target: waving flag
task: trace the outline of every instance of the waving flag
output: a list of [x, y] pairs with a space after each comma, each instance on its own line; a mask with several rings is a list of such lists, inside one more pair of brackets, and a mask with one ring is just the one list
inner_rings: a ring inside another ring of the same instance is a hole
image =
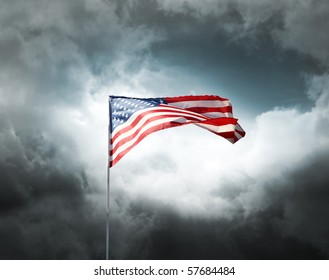
[[187, 96], [156, 98], [135, 98], [119, 96], [110, 96], [110, 125], [109, 129], [110, 133], [109, 146], [109, 167], [113, 166], [138, 143], [148, 135], [159, 130], [189, 124], [194, 124], [200, 127], [208, 130], [218, 135], [223, 137], [233, 144], [245, 135], [244, 131], [233, 116], [230, 100], [219, 96], [209, 95], [202, 96]]

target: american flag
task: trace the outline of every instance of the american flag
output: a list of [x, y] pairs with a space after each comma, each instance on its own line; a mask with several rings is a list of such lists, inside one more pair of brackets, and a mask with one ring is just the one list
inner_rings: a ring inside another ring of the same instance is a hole
[[189, 124], [194, 124], [200, 127], [208, 130], [218, 135], [223, 137], [233, 144], [245, 135], [244, 131], [233, 116], [231, 103], [229, 99], [213, 95], [203, 95], [201, 96], [186, 96], [155, 98], [137, 98], [118, 96], [109, 96], [110, 116], [110, 125], [109, 130], [110, 134], [109, 145], [109, 167], [113, 166], [137, 144], [148, 135], [159, 130]]

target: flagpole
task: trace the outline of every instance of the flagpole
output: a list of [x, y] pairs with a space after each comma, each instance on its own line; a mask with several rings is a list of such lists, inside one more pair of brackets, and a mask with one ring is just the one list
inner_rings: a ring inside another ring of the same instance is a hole
[[107, 186], [106, 205], [106, 260], [110, 259], [109, 251], [110, 243], [109, 245], [110, 239], [110, 190], [110, 167], [109, 160], [110, 144], [111, 140], [112, 120], [111, 101], [111, 99], [109, 96], [109, 113], [108, 132], [108, 155], [107, 174]]
[[110, 182], [110, 169], [108, 165], [107, 172], [107, 198], [106, 215], [106, 260], [109, 260], [109, 237], [110, 229], [109, 212], [110, 190], [109, 184]]

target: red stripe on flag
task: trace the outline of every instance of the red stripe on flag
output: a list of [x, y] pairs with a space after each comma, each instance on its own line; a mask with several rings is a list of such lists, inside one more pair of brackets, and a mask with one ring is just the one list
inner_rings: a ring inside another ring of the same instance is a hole
[[205, 100], [203, 101], [210, 100], [215, 100], [224, 101], [228, 101], [229, 99], [218, 96], [212, 95], [204, 95], [200, 96], [186, 96], [170, 97], [166, 97], [165, 100], [169, 103], [183, 102], [190, 101], [198, 101]]
[[186, 110], [197, 113], [202, 114], [210, 113], [214, 112], [225, 113], [232, 113], [232, 106], [228, 106], [224, 107], [194, 107], [184, 109]]

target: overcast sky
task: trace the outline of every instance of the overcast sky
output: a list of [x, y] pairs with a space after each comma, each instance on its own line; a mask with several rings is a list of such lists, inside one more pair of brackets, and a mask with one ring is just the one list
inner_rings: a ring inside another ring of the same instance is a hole
[[229, 98], [232, 102], [235, 116], [248, 134], [235, 145], [194, 125], [157, 132], [147, 137], [111, 169], [111, 259], [329, 259], [329, 128], [329, 4], [327, 0], [203, 0], [62, 0], [54, 1], [32, 0], [0, 1], [0, 259], [105, 259], [105, 229], [108, 95], [155, 97], [210, 93]]

